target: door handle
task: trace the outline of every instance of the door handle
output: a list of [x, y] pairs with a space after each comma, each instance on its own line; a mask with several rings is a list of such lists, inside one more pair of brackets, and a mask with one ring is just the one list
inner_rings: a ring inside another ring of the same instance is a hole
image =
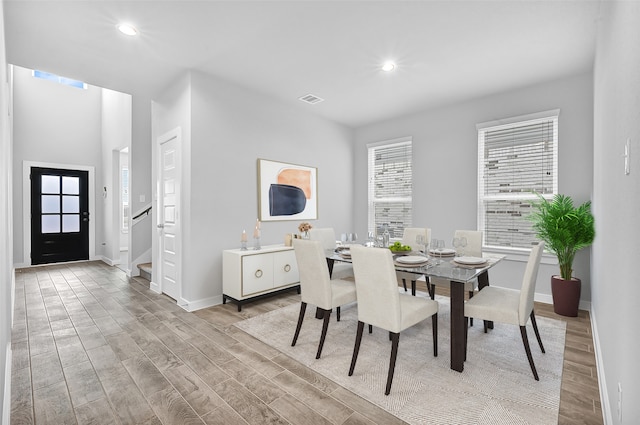
[[158, 223], [157, 228], [162, 229], [164, 228], [164, 224], [159, 224]]

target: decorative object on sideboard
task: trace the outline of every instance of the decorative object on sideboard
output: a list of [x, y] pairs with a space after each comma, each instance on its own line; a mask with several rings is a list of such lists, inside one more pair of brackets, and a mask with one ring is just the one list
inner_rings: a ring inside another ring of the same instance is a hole
[[242, 251], [246, 251], [247, 249], [247, 237], [246, 230], [243, 230], [241, 237], [241, 249]]
[[310, 237], [309, 235], [309, 231], [312, 227], [312, 226], [309, 222], [303, 222], [299, 224], [298, 229], [300, 233], [302, 239], [307, 239], [307, 241]]
[[260, 250], [261, 248], [260, 243], [261, 229], [260, 231], [261, 224], [259, 219], [257, 219], [253, 234], [254, 244], [254, 250]]
[[552, 276], [551, 281], [554, 310], [557, 314], [570, 317], [577, 317], [581, 288], [581, 279], [572, 276], [572, 266], [575, 255], [578, 251], [591, 245], [595, 237], [594, 218], [590, 209], [591, 202], [588, 201], [575, 208], [571, 197], [557, 193], [551, 201], [538, 194], [540, 201], [534, 204], [534, 209], [529, 218], [533, 224], [533, 228], [538, 238], [545, 242], [548, 249], [555, 254], [558, 260], [560, 269], [560, 276]]

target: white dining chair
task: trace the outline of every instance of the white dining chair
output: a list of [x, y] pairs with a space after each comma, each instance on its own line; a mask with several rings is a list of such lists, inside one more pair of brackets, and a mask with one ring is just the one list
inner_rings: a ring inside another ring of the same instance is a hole
[[[544, 243], [542, 242], [533, 247], [529, 256], [520, 290], [491, 286], [484, 287], [471, 299], [466, 302], [464, 307], [465, 323], [471, 316], [485, 321], [484, 333], [487, 333], [487, 321], [492, 321], [520, 326], [521, 335], [527, 357], [535, 380], [539, 380], [530, 348], [526, 328], [527, 323], [530, 318], [532, 326], [542, 353], [545, 353], [535, 318], [534, 308], [534, 293], [541, 256], [544, 248]], [[467, 350], [468, 329], [465, 325], [465, 354]]]
[[[467, 243], [466, 247], [463, 248], [465, 256], [482, 257], [482, 231], [466, 230], [456, 230], [454, 233], [454, 238], [466, 238]], [[431, 297], [433, 300], [435, 297], [436, 287], [446, 288], [450, 288], [450, 283], [448, 280], [440, 278], [430, 278], [428, 284], [428, 290]], [[468, 293], [469, 298], [474, 296], [477, 280], [473, 280], [465, 283], [464, 286], [465, 286], [464, 290]], [[472, 318], [469, 325], [473, 326], [473, 320]]]
[[307, 304], [314, 305], [323, 312], [323, 324], [316, 359], [320, 358], [326, 336], [332, 309], [336, 309], [337, 320], [340, 321], [340, 306], [356, 301], [356, 290], [353, 282], [339, 279], [330, 279], [326, 259], [325, 250], [319, 241], [296, 239], [293, 242], [299, 272], [301, 296], [301, 304], [299, 317], [291, 346], [295, 346], [302, 326]]
[[368, 248], [360, 246], [352, 246], [351, 252], [354, 269], [358, 302], [358, 325], [351, 365], [349, 371], [349, 376], [353, 375], [362, 339], [364, 324], [387, 330], [392, 343], [385, 395], [390, 393], [398, 350], [400, 332], [430, 317], [432, 318], [433, 354], [437, 357], [437, 323], [438, 303], [427, 298], [401, 294], [397, 282], [396, 274], [391, 251], [383, 248]]
[[[337, 242], [335, 232], [333, 228], [313, 228], [309, 230], [309, 239], [320, 241], [325, 250], [334, 250]], [[353, 277], [353, 269], [351, 264], [335, 260], [331, 274], [331, 278], [336, 278], [341, 279]]]
[[[412, 247], [412, 251], [417, 251], [420, 249], [424, 249], [424, 246], [420, 247], [417, 246], [416, 237], [419, 235], [423, 235], [426, 244], [431, 238], [431, 228], [404, 228], [401, 244]], [[397, 271], [397, 277], [402, 280], [403, 286], [406, 293], [407, 289], [407, 281], [411, 281], [412, 290], [412, 294], [415, 295], [415, 285], [418, 280], [426, 282], [425, 276], [407, 272]], [[429, 289], [428, 285], [426, 289]]]

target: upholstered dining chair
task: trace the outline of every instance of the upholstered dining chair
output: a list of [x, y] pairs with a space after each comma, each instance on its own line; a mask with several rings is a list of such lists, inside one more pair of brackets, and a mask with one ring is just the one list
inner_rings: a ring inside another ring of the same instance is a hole
[[[336, 247], [336, 236], [333, 228], [311, 228], [309, 231], [309, 240], [319, 240], [325, 250], [334, 250]], [[351, 264], [342, 262], [336, 261], [333, 266], [331, 277], [340, 279], [344, 278], [353, 277], [353, 269]]]
[[[454, 238], [459, 238], [463, 237], [466, 238], [467, 244], [464, 248], [464, 256], [482, 257], [482, 231], [464, 230], [456, 230], [454, 233]], [[436, 287], [450, 288], [450, 283], [448, 280], [440, 278], [431, 278], [428, 283], [427, 281], [429, 294], [434, 300]], [[476, 281], [465, 282], [465, 290], [468, 294], [470, 298], [474, 296]], [[473, 326], [473, 319], [470, 320], [470, 325]]]
[[[425, 239], [425, 243], [428, 243], [431, 237], [431, 228], [404, 228], [403, 235], [401, 243], [404, 245], [410, 246], [414, 251], [419, 249], [416, 241], [416, 237], [421, 234]], [[421, 280], [426, 282], [426, 278], [422, 275], [398, 271], [397, 275], [402, 281], [405, 292], [407, 291], [407, 280], [411, 281], [412, 287], [412, 294], [415, 295], [414, 290], [416, 281]], [[424, 249], [424, 246], [419, 248]]]
[[351, 252], [354, 269], [358, 302], [358, 324], [356, 337], [349, 375], [353, 375], [362, 339], [364, 324], [368, 324], [388, 331], [392, 344], [385, 395], [390, 393], [398, 350], [400, 332], [430, 317], [432, 318], [433, 354], [437, 357], [437, 323], [438, 303], [427, 298], [411, 296], [399, 292], [392, 254], [388, 249], [353, 246]]
[[[524, 275], [521, 289], [519, 290], [492, 286], [488, 286], [479, 291], [474, 297], [466, 302], [464, 307], [465, 323], [470, 316], [485, 320], [484, 332], [487, 333], [487, 321], [492, 321], [520, 326], [521, 335], [528, 360], [535, 379], [539, 380], [530, 348], [526, 328], [527, 323], [530, 318], [532, 326], [542, 353], [546, 353], [537, 326], [534, 311], [534, 295], [537, 276], [542, 253], [544, 248], [544, 243], [542, 242], [533, 247], [529, 256]], [[465, 326], [465, 352], [466, 354], [468, 331]]]
[[291, 346], [295, 346], [302, 326], [307, 304], [312, 304], [318, 307], [323, 313], [323, 325], [317, 352], [316, 359], [320, 358], [326, 336], [332, 309], [336, 309], [337, 320], [340, 321], [340, 306], [356, 301], [356, 290], [353, 282], [339, 279], [330, 279], [326, 261], [325, 250], [319, 241], [295, 239], [293, 243], [299, 272], [301, 293], [301, 304], [299, 317]]

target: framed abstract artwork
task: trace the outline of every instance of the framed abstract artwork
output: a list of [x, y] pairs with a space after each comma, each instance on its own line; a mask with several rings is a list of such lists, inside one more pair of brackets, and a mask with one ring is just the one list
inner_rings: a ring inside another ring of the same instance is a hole
[[316, 219], [318, 214], [317, 177], [317, 168], [262, 159], [258, 159], [258, 184], [259, 206], [259, 217], [261, 221], [311, 220]]

